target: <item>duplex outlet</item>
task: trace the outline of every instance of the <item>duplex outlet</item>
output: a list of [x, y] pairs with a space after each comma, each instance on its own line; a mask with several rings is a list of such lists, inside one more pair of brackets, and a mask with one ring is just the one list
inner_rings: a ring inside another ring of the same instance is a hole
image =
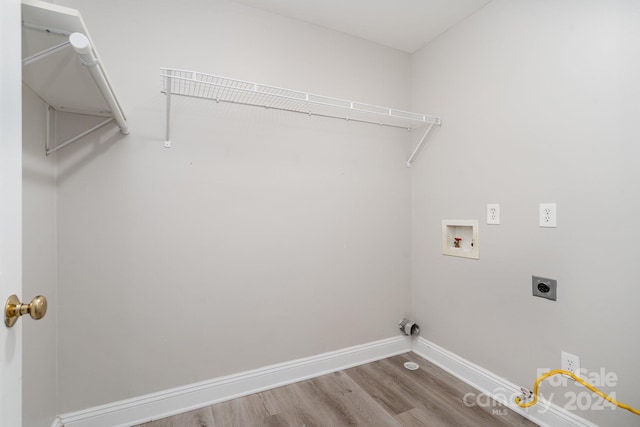
[[494, 225], [499, 225], [500, 223], [500, 208], [499, 204], [488, 204], [487, 207], [487, 224]]
[[540, 227], [557, 228], [557, 209], [555, 203], [541, 203], [539, 209], [539, 223]]
[[570, 372], [575, 375], [579, 377], [580, 367], [580, 357], [566, 352], [561, 350], [561, 369]]

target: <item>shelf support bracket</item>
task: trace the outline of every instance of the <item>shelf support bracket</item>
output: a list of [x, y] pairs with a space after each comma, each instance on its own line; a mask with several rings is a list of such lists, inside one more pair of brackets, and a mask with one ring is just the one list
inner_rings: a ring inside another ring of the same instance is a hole
[[[110, 117], [81, 133], [63, 142], [58, 144], [56, 136], [57, 132], [57, 110], [52, 107], [47, 105], [45, 150], [47, 156], [78, 140], [83, 137], [114, 121], [114, 117]], [[79, 113], [98, 117], [103, 117], [103, 115], [96, 115], [88, 113]], [[53, 132], [51, 132], [51, 126], [53, 120]]]
[[408, 168], [411, 167], [411, 164], [415, 156], [416, 156], [427, 137], [432, 129], [434, 125], [434, 123], [430, 123], [425, 132], [423, 136], [410, 156], [406, 164]]
[[172, 82], [171, 71], [167, 69], [166, 84], [166, 134], [164, 146], [167, 148], [171, 148], [170, 132], [171, 114], [171, 100]]
[[26, 66], [32, 63], [45, 58], [59, 51], [71, 46], [71, 44], [68, 40], [62, 43], [44, 50], [40, 52], [23, 59], [23, 66]]

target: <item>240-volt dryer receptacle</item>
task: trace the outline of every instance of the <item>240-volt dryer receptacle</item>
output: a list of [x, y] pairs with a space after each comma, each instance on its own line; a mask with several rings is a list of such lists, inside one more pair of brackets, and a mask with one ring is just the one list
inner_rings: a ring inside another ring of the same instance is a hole
[[538, 276], [532, 276], [532, 292], [533, 296], [544, 298], [551, 300], [556, 301], [557, 297], [557, 280], [553, 279], [546, 278]]

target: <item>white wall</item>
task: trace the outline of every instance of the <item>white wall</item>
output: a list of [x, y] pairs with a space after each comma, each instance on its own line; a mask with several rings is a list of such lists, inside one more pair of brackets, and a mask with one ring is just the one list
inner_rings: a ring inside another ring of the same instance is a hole
[[44, 147], [46, 110], [42, 101], [27, 87], [23, 85], [22, 95], [23, 127], [23, 150], [22, 154], [23, 166], [22, 202], [23, 246], [23, 302], [27, 302], [37, 295], [44, 295], [48, 301], [48, 309], [45, 317], [36, 322], [27, 317], [21, 320], [23, 327], [23, 426], [50, 426], [54, 416], [58, 413], [57, 366], [57, 237], [56, 210], [56, 169], [55, 156], [46, 157]]
[[410, 310], [410, 172], [405, 166], [410, 137], [404, 130], [189, 99], [175, 100], [171, 149], [164, 149], [164, 96], [160, 94], [159, 66], [168, 66], [198, 70], [333, 96], [407, 109], [410, 105], [411, 63], [409, 55], [351, 37], [225, 1], [108, 1], [69, 0], [56, 2], [80, 9], [128, 117], [132, 133], [125, 138], [110, 128], [60, 151], [58, 158], [59, 314], [59, 378], [60, 412], [65, 412], [397, 335], [397, 321]]
[[[636, 243], [640, 238], [640, 198], [638, 193], [640, 141], [637, 119], [640, 90], [640, 3], [631, 1], [495, 1], [415, 54], [413, 58], [414, 110], [438, 112], [444, 123], [412, 167], [413, 229], [412, 297], [413, 311], [426, 338], [520, 385], [531, 387], [537, 368], [559, 368], [561, 349], [580, 356], [583, 368], [617, 373], [618, 386], [602, 390], [616, 393], [619, 400], [637, 407], [640, 402], [638, 319], [640, 292]], [[441, 255], [441, 221], [445, 219], [479, 219], [481, 248], [479, 261]], [[606, 426], [637, 426], [638, 418], [624, 410], [606, 410], [579, 411], [579, 415]], [[558, 279], [558, 301], [552, 302], [531, 296], [531, 277], [535, 274]], [[538, 203], [557, 202], [558, 229], [538, 228]], [[565, 392], [582, 392], [580, 387], [558, 388], [542, 385], [543, 395], [562, 405]], [[502, 225], [486, 226], [486, 203], [501, 203]]]

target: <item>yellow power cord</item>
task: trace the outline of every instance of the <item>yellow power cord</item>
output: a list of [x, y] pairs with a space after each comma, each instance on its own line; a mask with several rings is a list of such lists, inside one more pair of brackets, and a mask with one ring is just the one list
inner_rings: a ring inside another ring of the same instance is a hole
[[[637, 415], [640, 415], [640, 411], [628, 405], [619, 402], [601, 392], [587, 382], [568, 371], [564, 370], [553, 370], [540, 376], [535, 380], [533, 390], [533, 399], [529, 402], [523, 403], [519, 395], [515, 399], [515, 403], [522, 408], [530, 407], [536, 404], [538, 399], [538, 388], [540, 382], [554, 375], [560, 374], [568, 376], [587, 388], [599, 396], [613, 404], [621, 408], [629, 411]], [[524, 398], [531, 397], [525, 395]]]

